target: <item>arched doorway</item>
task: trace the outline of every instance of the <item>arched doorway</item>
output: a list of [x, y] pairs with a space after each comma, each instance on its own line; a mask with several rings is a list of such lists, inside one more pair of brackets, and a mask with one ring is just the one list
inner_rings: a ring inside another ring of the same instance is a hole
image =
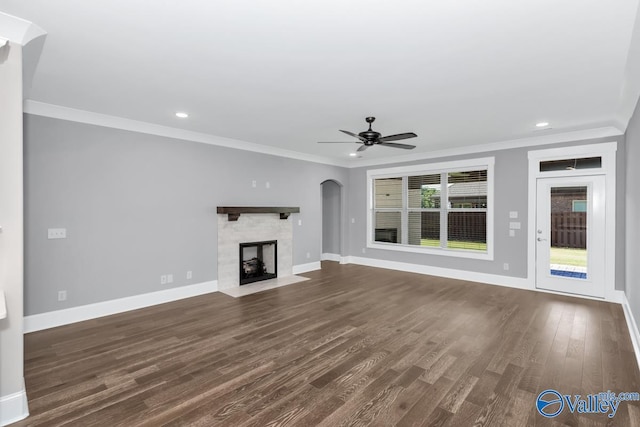
[[341, 261], [342, 252], [342, 188], [341, 184], [333, 180], [327, 180], [321, 183], [322, 207], [322, 213], [321, 260]]

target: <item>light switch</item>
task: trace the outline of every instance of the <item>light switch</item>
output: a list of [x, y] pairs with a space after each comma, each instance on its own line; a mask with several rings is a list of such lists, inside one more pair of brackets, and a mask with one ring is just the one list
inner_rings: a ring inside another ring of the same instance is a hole
[[509, 218], [514, 219], [518, 218], [518, 212], [516, 211], [510, 211], [509, 214]]
[[521, 229], [521, 223], [519, 222], [510, 222], [509, 224], [509, 228], [513, 230], [517, 230]]

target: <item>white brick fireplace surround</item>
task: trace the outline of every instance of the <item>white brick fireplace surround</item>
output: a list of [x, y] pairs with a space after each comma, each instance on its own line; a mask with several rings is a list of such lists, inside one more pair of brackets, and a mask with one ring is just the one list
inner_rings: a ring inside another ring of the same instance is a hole
[[281, 215], [277, 213], [243, 213], [235, 220], [229, 220], [231, 215], [218, 213], [217, 217], [218, 221], [218, 289], [223, 290], [239, 288], [239, 243], [277, 240], [277, 273], [279, 278], [293, 275], [293, 230], [291, 218], [281, 220]]

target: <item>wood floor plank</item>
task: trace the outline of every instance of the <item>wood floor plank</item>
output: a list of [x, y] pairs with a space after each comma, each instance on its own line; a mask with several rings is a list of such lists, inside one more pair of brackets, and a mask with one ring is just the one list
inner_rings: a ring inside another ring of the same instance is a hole
[[470, 402], [465, 400], [462, 404], [459, 409], [452, 417], [448, 419], [444, 426], [452, 427], [465, 426], [474, 426], [475, 422], [478, 417], [480, 413], [482, 408]]
[[474, 387], [478, 380], [477, 377], [467, 375], [454, 384], [452, 388], [442, 399], [439, 406], [443, 409], [453, 414], [457, 413], [468, 395]]
[[324, 262], [321, 270], [307, 273], [308, 281], [235, 299], [219, 292], [25, 335], [25, 376], [31, 416], [14, 426], [274, 426], [355, 425], [388, 426], [425, 425], [448, 426], [596, 426], [613, 425], [640, 426], [640, 402], [622, 402], [614, 421], [600, 415], [563, 413], [555, 419], [543, 418], [534, 408], [538, 393], [552, 387], [563, 393], [584, 395], [603, 391], [628, 392], [640, 391], [640, 375], [622, 309], [616, 304], [361, 266]]
[[386, 411], [382, 411], [370, 425], [373, 427], [384, 427], [396, 425], [396, 424], [416, 403], [420, 399], [429, 391], [432, 386], [420, 380], [416, 380], [407, 387], [402, 390], [397, 396], [394, 402], [387, 407]]
[[365, 417], [369, 416], [369, 411], [372, 411], [372, 407], [380, 400], [386, 400], [391, 399], [392, 394], [394, 395], [399, 392], [400, 387], [394, 381], [399, 375], [398, 371], [388, 370], [383, 374], [364, 388], [359, 393], [351, 395], [340, 408], [322, 421], [319, 425], [328, 427], [342, 425], [347, 418], [354, 422]]
[[466, 397], [465, 400], [478, 406], [483, 407], [493, 393], [499, 381], [501, 380], [502, 376], [496, 373], [486, 370], [479, 378], [479, 379]]
[[453, 381], [445, 377], [440, 377], [435, 383], [431, 385], [427, 391], [396, 424], [399, 426], [408, 426], [423, 425], [431, 418], [432, 412], [434, 412], [443, 398], [453, 386]]

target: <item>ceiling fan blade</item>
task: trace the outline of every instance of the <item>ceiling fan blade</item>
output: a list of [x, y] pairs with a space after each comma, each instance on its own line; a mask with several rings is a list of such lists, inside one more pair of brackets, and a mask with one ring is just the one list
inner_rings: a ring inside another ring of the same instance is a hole
[[350, 132], [351, 131], [339, 130], [342, 132], [346, 134], [354, 137], [357, 138], [363, 142], [365, 142], [367, 141], [366, 138], [360, 136], [360, 135]]
[[417, 147], [414, 145], [397, 143], [381, 142], [378, 145], [386, 146], [396, 148], [409, 149], [413, 149]]
[[349, 143], [347, 144], [359, 143], [359, 141], [348, 141], [350, 142], [344, 141], [317, 141], [317, 143]]
[[361, 152], [366, 150], [369, 146], [364, 144], [355, 151], [360, 152]]
[[402, 140], [417, 137], [416, 133], [410, 132], [409, 133], [405, 133], [392, 135], [381, 137], [378, 140], [381, 142], [386, 142]]

